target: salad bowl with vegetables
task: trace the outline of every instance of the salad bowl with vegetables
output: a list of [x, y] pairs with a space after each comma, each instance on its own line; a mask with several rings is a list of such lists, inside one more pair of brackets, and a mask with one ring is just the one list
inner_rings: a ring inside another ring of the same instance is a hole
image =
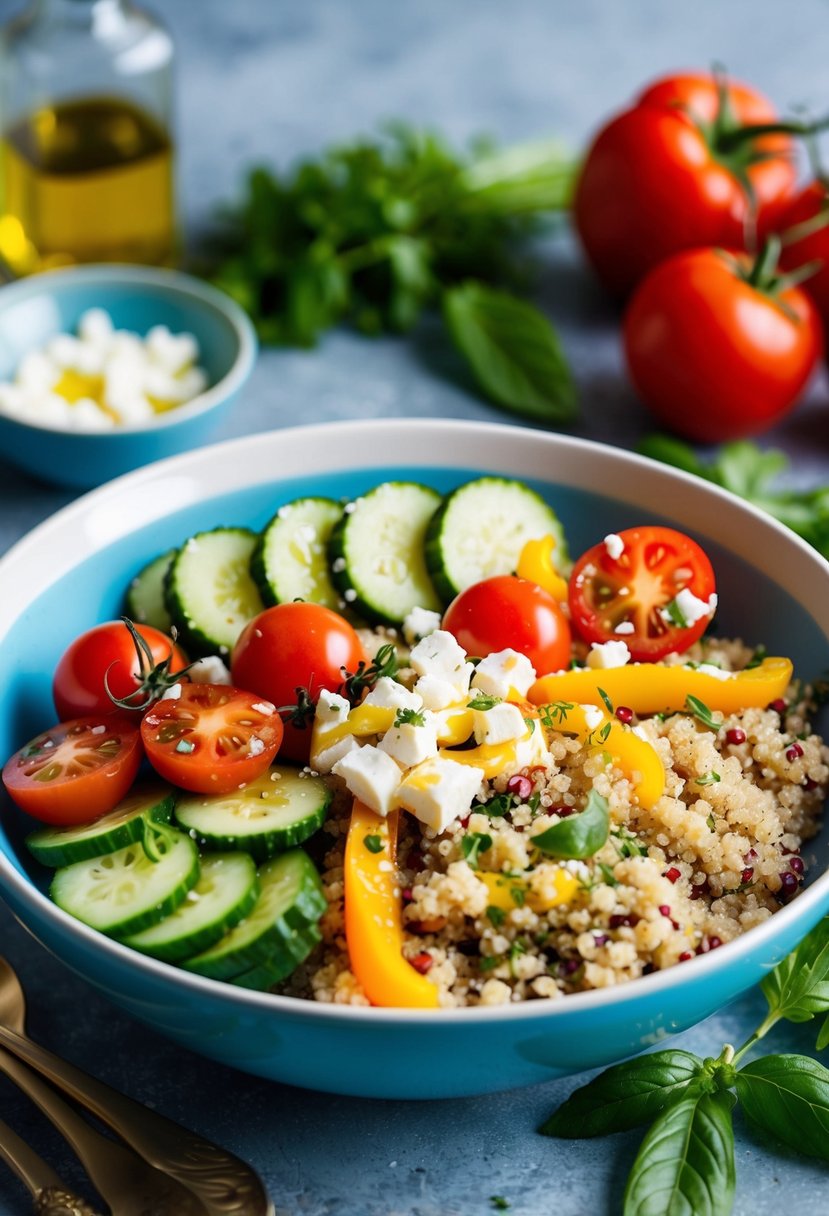
[[829, 567], [794, 536], [722, 491], [628, 453], [530, 431], [434, 422], [387, 422], [305, 428], [228, 443], [151, 467], [87, 496], [40, 527], [3, 559], [0, 637], [5, 688], [0, 724], [6, 794], [0, 821], [0, 888], [32, 934], [127, 1010], [192, 1049], [263, 1076], [330, 1091], [390, 1097], [434, 1097], [486, 1092], [615, 1061], [694, 1023], [760, 979], [827, 910], [829, 890], [820, 815], [829, 773], [821, 732], [822, 674], [829, 665]]

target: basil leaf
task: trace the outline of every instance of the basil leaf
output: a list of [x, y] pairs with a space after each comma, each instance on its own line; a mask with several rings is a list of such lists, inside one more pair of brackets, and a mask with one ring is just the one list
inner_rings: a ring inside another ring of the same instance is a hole
[[772, 1013], [793, 1022], [810, 1021], [816, 1014], [829, 1011], [829, 917], [825, 917], [762, 982], [761, 986]]
[[575, 385], [555, 332], [548, 319], [532, 305], [509, 294], [473, 281], [445, 290], [443, 297], [444, 316], [452, 339], [467, 360], [480, 387], [497, 403], [526, 417], [559, 424], [573, 421], [578, 413]]
[[697, 1093], [680, 1099], [660, 1114], [646, 1135], [628, 1178], [624, 1199], [623, 1216], [720, 1216], [730, 1216], [735, 1188], [734, 1142], [731, 1115], [735, 1099], [728, 1090], [714, 1093]]
[[748, 1117], [797, 1152], [829, 1160], [829, 1070], [810, 1057], [788, 1054], [762, 1056], [750, 1063], [736, 1073], [736, 1085], [739, 1098]]
[[587, 1138], [627, 1130], [650, 1121], [686, 1090], [703, 1070], [703, 1061], [688, 1052], [677, 1050], [665, 1050], [643, 1056], [610, 1068], [592, 1081], [576, 1090], [538, 1129], [544, 1135], [573, 1139]]
[[608, 800], [591, 788], [584, 811], [563, 820], [542, 832], [530, 838], [531, 844], [552, 856], [564, 859], [582, 859], [591, 857], [606, 843], [609, 833]]

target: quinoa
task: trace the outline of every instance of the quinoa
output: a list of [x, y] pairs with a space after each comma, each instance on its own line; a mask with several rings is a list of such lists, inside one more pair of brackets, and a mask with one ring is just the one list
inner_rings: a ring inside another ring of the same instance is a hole
[[[528, 1000], [557, 1000], [569, 994], [624, 983], [721, 947], [765, 920], [797, 893], [807, 864], [801, 848], [816, 833], [829, 779], [829, 750], [809, 724], [815, 708], [812, 690], [794, 683], [783, 705], [725, 715], [716, 733], [685, 712], [641, 718], [637, 723], [666, 768], [665, 791], [648, 811], [638, 803], [631, 780], [603, 753], [558, 730], [548, 729], [549, 764], [521, 770], [524, 783], [511, 782], [512, 798], [505, 800], [507, 775], [484, 782], [470, 813], [436, 835], [409, 815], [402, 816], [397, 860], [406, 934], [404, 955], [437, 986], [441, 1007], [502, 1004]], [[321, 923], [322, 944], [278, 991], [323, 1002], [362, 1005], [370, 1003], [350, 969], [344, 931], [343, 857], [352, 798], [339, 786], [324, 831], [328, 842], [321, 868], [328, 909]], [[591, 789], [607, 799], [611, 828], [607, 843], [586, 862], [547, 861], [532, 848], [530, 837], [582, 808]], [[732, 672], [745, 668], [754, 653], [740, 641], [706, 639], [675, 661], [715, 663]], [[523, 878], [522, 897], [506, 908], [493, 907], [486, 875]], [[473, 866], [464, 856], [463, 839], [476, 831], [492, 838]], [[552, 902], [563, 864], [573, 891], [565, 902]]]

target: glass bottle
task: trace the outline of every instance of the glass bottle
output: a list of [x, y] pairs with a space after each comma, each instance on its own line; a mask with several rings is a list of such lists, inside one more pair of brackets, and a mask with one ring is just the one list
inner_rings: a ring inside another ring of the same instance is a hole
[[174, 258], [175, 234], [171, 124], [173, 43], [167, 31], [155, 19], [126, 0], [35, 0], [0, 33], [0, 258], [14, 276], [77, 262], [106, 261], [170, 264]]

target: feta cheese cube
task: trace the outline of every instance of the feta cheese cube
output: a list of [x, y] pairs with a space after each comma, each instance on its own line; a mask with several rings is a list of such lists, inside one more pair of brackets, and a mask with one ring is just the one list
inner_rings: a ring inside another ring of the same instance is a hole
[[407, 723], [391, 727], [379, 742], [378, 747], [389, 755], [404, 768], [411, 768], [436, 755], [438, 751], [437, 736], [437, 725], [434, 715], [424, 712], [424, 721], [422, 725]]
[[435, 675], [428, 674], [420, 677], [415, 684], [414, 691], [420, 698], [423, 706], [432, 711], [440, 711], [454, 705], [466, 696], [467, 691], [450, 682]]
[[584, 712], [584, 718], [588, 731], [592, 731], [598, 728], [604, 720], [604, 714], [600, 708], [590, 704], [581, 706]]
[[351, 710], [351, 706], [348, 700], [339, 694], [322, 689], [317, 700], [315, 715], [315, 726], [320, 727], [330, 728], [345, 723]]
[[343, 779], [349, 791], [370, 809], [385, 817], [393, 808], [401, 779], [401, 770], [395, 761], [386, 753], [371, 745], [351, 750], [333, 765], [332, 771]]
[[473, 710], [473, 728], [475, 740], [479, 744], [494, 745], [522, 738], [527, 732], [527, 725], [519, 708], [512, 704], [501, 702], [486, 710]]
[[593, 669], [608, 669], [622, 667], [630, 661], [631, 655], [627, 644], [623, 640], [617, 641], [611, 640], [604, 643], [591, 643], [591, 649], [586, 660], [587, 666]]
[[191, 667], [188, 673], [191, 680], [198, 683], [231, 685], [231, 675], [229, 669], [220, 657], [216, 655], [199, 658]]
[[418, 820], [437, 833], [442, 832], [457, 819], [467, 814], [484, 777], [482, 769], [438, 756], [423, 762], [409, 772], [400, 784], [397, 795], [398, 803], [413, 814]]
[[624, 542], [618, 534], [612, 533], [604, 537], [604, 546], [606, 551], [612, 560], [618, 560], [624, 550]]
[[419, 641], [411, 651], [410, 665], [419, 676], [434, 675], [451, 683], [460, 677], [466, 664], [466, 653], [450, 632], [443, 630], [437, 630]]
[[530, 660], [524, 655], [512, 649], [507, 648], [501, 651], [492, 653], [483, 658], [476, 668], [472, 680], [472, 686], [487, 695], [507, 698], [513, 688], [520, 696], [525, 696], [536, 678], [536, 672]]
[[[309, 762], [312, 769], [320, 773], [330, 773], [338, 762], [351, 752], [360, 749], [361, 745], [353, 735], [347, 734], [328, 747], [322, 747], [317, 752], [312, 749]], [[322, 735], [318, 741], [323, 744], [326, 736]]]
[[548, 749], [545, 734], [539, 723], [536, 719], [535, 725], [527, 737], [519, 740], [515, 743], [513, 760], [505, 765], [503, 772], [507, 776], [538, 765], [551, 766], [552, 758]]
[[397, 710], [402, 709], [419, 710], [423, 703], [421, 698], [416, 692], [410, 691], [397, 681], [387, 676], [382, 676], [376, 682], [361, 704]]
[[402, 627], [404, 638], [411, 645], [437, 631], [441, 629], [441, 617], [439, 613], [419, 607], [414, 607], [405, 618]]

